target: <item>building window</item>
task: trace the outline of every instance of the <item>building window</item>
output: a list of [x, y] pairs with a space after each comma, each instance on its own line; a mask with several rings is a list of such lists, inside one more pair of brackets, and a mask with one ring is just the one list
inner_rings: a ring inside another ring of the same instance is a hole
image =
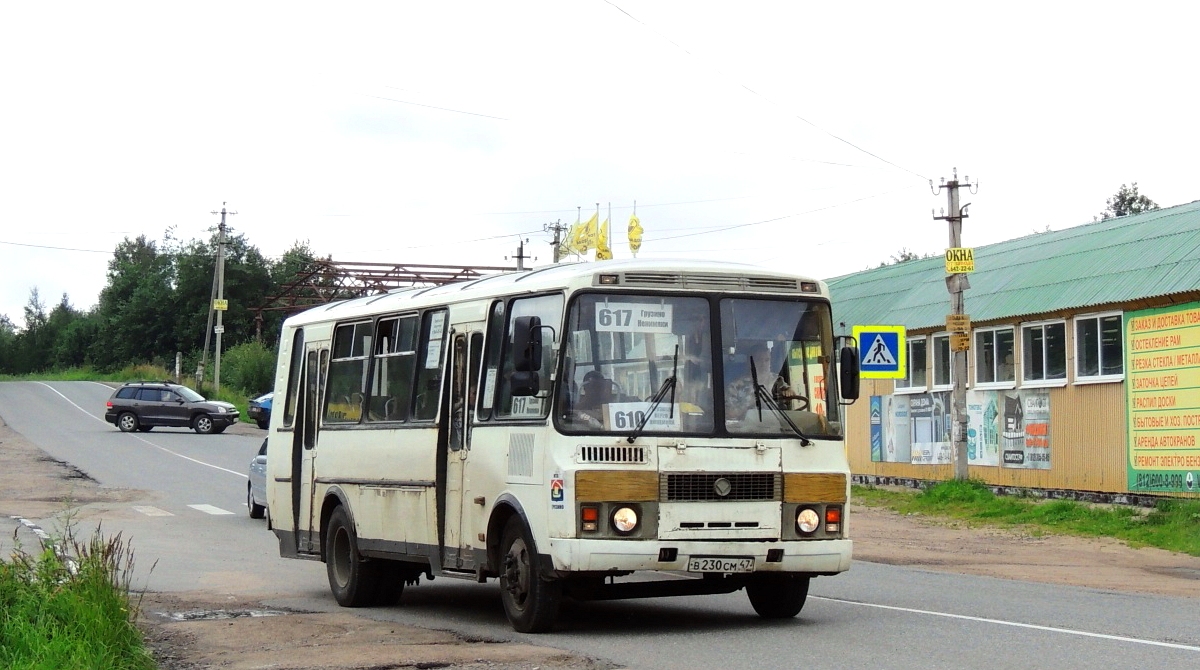
[[925, 391], [928, 383], [927, 376], [927, 341], [925, 337], [907, 338], [906, 366], [905, 377], [896, 381], [896, 392], [918, 392]]
[[932, 337], [933, 361], [933, 388], [950, 388], [953, 383], [952, 375], [953, 361], [950, 345], [950, 334], [937, 334]]
[[1066, 379], [1066, 346], [1064, 322], [1053, 322], [1023, 326], [1022, 360], [1023, 366], [1022, 382], [1053, 382]]
[[1122, 314], [1116, 313], [1075, 318], [1076, 332], [1075, 349], [1076, 379], [1080, 381], [1107, 381], [1121, 378], [1123, 371], [1122, 325]]
[[1010, 327], [975, 331], [975, 380], [978, 385], [1012, 385], [1015, 379], [1014, 360], [1014, 330]]

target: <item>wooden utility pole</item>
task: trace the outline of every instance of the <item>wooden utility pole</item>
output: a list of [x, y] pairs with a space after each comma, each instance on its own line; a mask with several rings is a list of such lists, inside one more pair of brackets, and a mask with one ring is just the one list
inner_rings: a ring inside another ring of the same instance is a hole
[[[214, 394], [220, 392], [220, 376], [222, 345], [222, 338], [224, 330], [223, 321], [223, 314], [227, 307], [227, 302], [223, 299], [225, 252], [226, 214], [236, 214], [236, 212], [227, 212], [224, 202], [220, 211], [221, 221], [218, 227], [219, 232], [216, 267], [217, 285], [217, 298], [209, 308], [216, 311], [216, 324], [213, 330], [215, 336], [214, 369]], [[214, 216], [219, 212], [213, 211]]]
[[[930, 188], [937, 196], [944, 186], [947, 192], [949, 212], [932, 218], [947, 221], [949, 225], [949, 242], [950, 248], [947, 252], [947, 272], [946, 283], [951, 299], [951, 316], [947, 319], [952, 354], [952, 459], [954, 480], [965, 480], [969, 479], [967, 445], [968, 417], [966, 405], [967, 357], [970, 342], [969, 327], [956, 326], [951, 329], [950, 322], [961, 324], [965, 322], [964, 291], [971, 288], [965, 272], [950, 272], [952, 265], [952, 256], [960, 256], [962, 220], [968, 217], [965, 210], [968, 205], [960, 207], [959, 194], [960, 185], [955, 167], [952, 179], [946, 183], [943, 177], [942, 184], [935, 189], [930, 179]], [[973, 271], [973, 254], [968, 252], [972, 265], [969, 271]], [[968, 179], [964, 179], [969, 190], [973, 188]]]
[[561, 234], [569, 228], [561, 224], [561, 219], [552, 224], [544, 224], [543, 231], [553, 232], [553, 238], [550, 243], [553, 251], [553, 262], [557, 264], [560, 260], [561, 254]]

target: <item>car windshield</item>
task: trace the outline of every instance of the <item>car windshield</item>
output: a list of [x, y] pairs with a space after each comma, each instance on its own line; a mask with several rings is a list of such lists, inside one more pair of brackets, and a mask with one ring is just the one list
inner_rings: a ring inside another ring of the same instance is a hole
[[188, 402], [201, 402], [205, 400], [204, 397], [195, 391], [187, 387], [180, 386], [174, 389]]
[[[714, 400], [710, 308], [707, 299], [623, 294], [619, 295], [583, 295], [574, 302], [567, 322], [563, 382], [559, 385], [558, 410], [559, 425], [569, 432], [635, 432], [644, 421], [646, 433], [711, 433], [714, 428]], [[651, 416], [646, 419], [656, 395], [661, 397]]]
[[797, 428], [808, 438], [838, 438], [843, 433], [838, 411], [837, 394], [833, 363], [832, 322], [827, 304], [784, 300], [729, 298], [720, 302], [722, 368], [725, 385], [724, 401], [725, 427], [730, 433], [771, 435], [794, 434]]

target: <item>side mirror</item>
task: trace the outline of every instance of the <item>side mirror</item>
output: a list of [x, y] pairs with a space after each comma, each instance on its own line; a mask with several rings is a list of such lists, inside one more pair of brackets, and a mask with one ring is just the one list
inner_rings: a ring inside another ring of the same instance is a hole
[[[541, 369], [542, 361], [542, 337], [540, 316], [521, 316], [514, 319], [513, 343], [511, 352], [514, 362], [514, 369], [516, 373], [533, 373], [536, 381], [536, 372]], [[512, 381], [515, 390], [518, 377], [514, 374]]]
[[260, 464], [267, 464], [267, 455], [259, 455], [255, 457], [255, 463]]
[[514, 397], [525, 396], [536, 396], [540, 389], [540, 377], [538, 372], [525, 371], [513, 372], [510, 378], [511, 392]]
[[860, 393], [860, 375], [859, 352], [856, 342], [851, 338], [846, 338], [845, 346], [841, 346], [839, 360], [839, 384], [841, 395], [845, 400], [856, 400]]

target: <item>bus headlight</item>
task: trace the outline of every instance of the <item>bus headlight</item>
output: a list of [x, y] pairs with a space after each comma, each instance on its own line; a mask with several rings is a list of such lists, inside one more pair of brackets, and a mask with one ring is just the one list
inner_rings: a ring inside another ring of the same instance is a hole
[[811, 534], [820, 526], [820, 518], [816, 511], [810, 508], [804, 508], [798, 512], [796, 520], [797, 529], [804, 534]]
[[613, 512], [611, 519], [613, 528], [620, 534], [628, 534], [634, 531], [637, 527], [639, 521], [637, 512], [630, 507], [621, 507]]

